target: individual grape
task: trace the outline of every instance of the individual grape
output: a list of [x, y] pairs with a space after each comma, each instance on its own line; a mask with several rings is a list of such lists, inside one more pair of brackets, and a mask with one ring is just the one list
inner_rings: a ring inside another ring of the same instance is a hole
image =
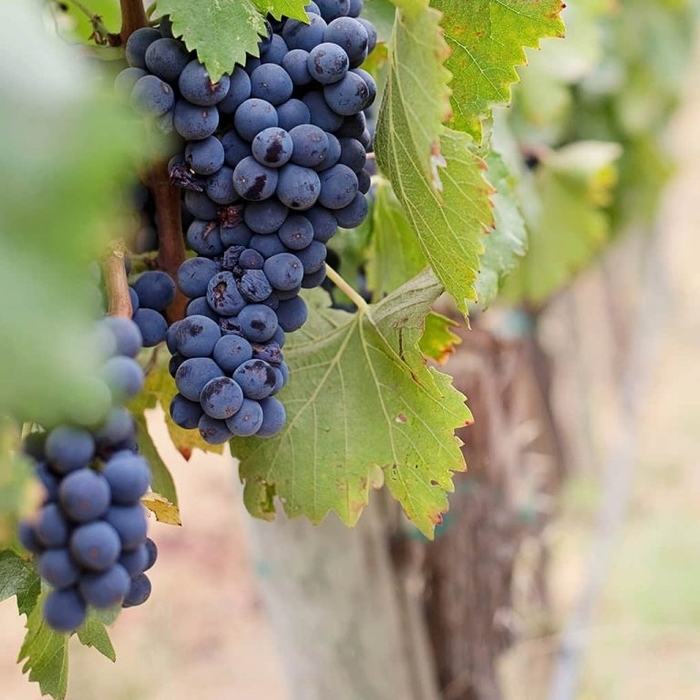
[[274, 106], [268, 101], [258, 98], [250, 98], [242, 103], [236, 110], [234, 117], [234, 125], [239, 135], [245, 140], [250, 141], [261, 131], [266, 128], [278, 126], [278, 120], [277, 113]]
[[253, 354], [251, 345], [246, 339], [236, 335], [223, 335], [214, 348], [213, 355], [214, 359], [220, 368], [225, 372], [230, 373], [234, 371], [242, 364], [246, 361], [252, 359]]
[[277, 290], [287, 291], [296, 288], [301, 282], [304, 272], [302, 263], [296, 255], [287, 252], [274, 255], [270, 257], [265, 261], [263, 269], [271, 285]]
[[250, 77], [251, 81], [251, 97], [265, 100], [274, 106], [281, 104], [289, 99], [292, 95], [294, 89], [294, 85], [290, 76], [282, 66], [274, 63], [263, 63], [253, 71]]
[[314, 240], [314, 229], [309, 219], [302, 215], [294, 214], [287, 218], [283, 224], [279, 227], [278, 235], [280, 239], [285, 246], [293, 251], [300, 250], [308, 246]]
[[129, 287], [129, 291], [130, 299], [132, 307], [132, 315], [138, 311], [140, 307], [140, 303], [138, 297], [138, 295], [133, 288]]
[[278, 292], [274, 291], [268, 298], [260, 302], [274, 310], [276, 310], [279, 304]]
[[26, 521], [19, 521], [17, 533], [19, 542], [22, 546], [32, 554], [40, 554], [45, 550], [45, 546], [38, 537], [35, 526]]
[[271, 339], [263, 344], [257, 344], [253, 345], [253, 358], [266, 361], [274, 367], [280, 364], [282, 360], [281, 348], [277, 342]]
[[336, 44], [343, 48], [348, 56], [350, 63], [361, 63], [367, 55], [368, 41], [368, 35], [364, 26], [355, 19], [351, 17], [343, 16], [332, 20], [328, 25], [324, 33], [324, 41]]
[[115, 92], [125, 98], [123, 99], [130, 99], [134, 87], [140, 78], [149, 75], [149, 73], [141, 68], [134, 67], [130, 67], [121, 71], [116, 77], [114, 83]]
[[259, 132], [254, 138], [251, 145], [252, 155], [258, 162], [269, 167], [275, 168], [284, 165], [292, 157], [293, 143], [291, 136], [288, 132], [278, 127], [270, 127]]
[[186, 398], [192, 401], [198, 401], [201, 392], [203, 388], [210, 380], [223, 375], [222, 370], [215, 361], [209, 358], [191, 358], [182, 363], [178, 369], [175, 376], [175, 380], [178, 391]]
[[37, 558], [36, 564], [39, 575], [50, 585], [55, 588], [65, 588], [75, 585], [78, 581], [80, 577], [80, 570], [73, 560], [66, 548], [53, 548], [45, 551]]
[[46, 464], [40, 463], [36, 463], [34, 473], [41, 483], [45, 490], [46, 502], [56, 501], [58, 496], [58, 489], [60, 482], [57, 476], [50, 470]]
[[308, 16], [308, 24], [299, 20], [290, 19], [286, 22], [281, 34], [290, 50], [301, 49], [309, 51], [322, 42], [327, 25], [325, 20], [320, 16], [316, 14], [312, 14]]
[[204, 257], [198, 256], [186, 260], [181, 264], [178, 270], [178, 286], [183, 293], [188, 297], [193, 298], [206, 295], [207, 286], [210, 279], [219, 272], [219, 264], [213, 260]]
[[338, 163], [342, 154], [342, 148], [339, 139], [333, 134], [327, 132], [327, 136], [329, 144], [328, 151], [325, 160], [315, 168], [317, 172], [322, 172], [329, 169], [333, 166]]
[[320, 174], [321, 191], [319, 195], [318, 200], [321, 205], [333, 210], [340, 209], [350, 204], [353, 200], [358, 190], [357, 176], [351, 169], [344, 165], [338, 164]]
[[350, 4], [351, 0], [315, 0], [322, 16], [328, 23], [339, 17], [348, 15], [350, 11]]
[[313, 168], [321, 164], [325, 159], [328, 153], [329, 143], [328, 137], [325, 131], [318, 127], [312, 124], [304, 124], [293, 128], [289, 133], [290, 138], [292, 143], [293, 153], [291, 157], [291, 161], [296, 164], [304, 167]]
[[244, 399], [241, 407], [237, 413], [226, 421], [227, 427], [235, 436], [246, 437], [255, 434], [262, 424], [263, 416], [262, 410], [258, 401], [248, 399]]
[[[116, 356], [108, 359], [101, 369], [101, 374], [115, 401], [120, 403], [137, 396], [143, 387], [145, 376], [141, 366], [132, 357]], [[140, 309], [137, 315], [149, 311], [146, 309]]]
[[169, 411], [174, 423], [180, 427], [187, 429], [192, 429], [196, 428], [203, 413], [200, 403], [197, 401], [190, 401], [180, 394], [176, 394], [171, 401]]
[[305, 11], [309, 14], [313, 14], [320, 15], [320, 10], [317, 4], [312, 0], [304, 6]]
[[267, 199], [273, 195], [277, 186], [278, 180], [277, 170], [262, 165], [251, 156], [242, 160], [234, 169], [233, 180], [234, 187], [237, 193], [246, 200], [255, 201]]
[[118, 565], [124, 568], [129, 576], [133, 577], [145, 571], [149, 558], [147, 544], [143, 544], [133, 550], [123, 551], [118, 561]]
[[234, 415], [241, 407], [243, 400], [243, 394], [239, 385], [229, 377], [223, 376], [210, 380], [203, 388], [200, 395], [200, 401], [203, 411], [209, 416], [216, 419], [224, 420]]
[[326, 102], [322, 92], [314, 90], [308, 92], [303, 96], [302, 100], [309, 110], [310, 114], [310, 122], [327, 132], [334, 132], [342, 126], [343, 122], [343, 117], [332, 111]]
[[350, 168], [353, 172], [357, 173], [364, 168], [366, 161], [366, 152], [363, 146], [357, 139], [347, 138], [340, 139], [341, 150], [340, 163]]
[[366, 198], [360, 191], [350, 204], [343, 208], [335, 211], [335, 214], [339, 225], [344, 228], [348, 229], [358, 227], [365, 219], [369, 210], [369, 206]]
[[98, 453], [103, 456], [122, 449], [131, 449], [136, 443], [136, 423], [130, 411], [121, 406], [113, 406], [102, 425], [94, 434]]
[[308, 311], [305, 301], [299, 296], [280, 302], [277, 312], [278, 322], [285, 332], [292, 332], [302, 327], [308, 318]]
[[238, 322], [245, 337], [250, 341], [258, 343], [264, 342], [271, 339], [277, 327], [277, 317], [275, 312], [267, 306], [260, 304], [248, 304], [238, 315]]
[[163, 38], [153, 41], [147, 48], [144, 55], [144, 62], [149, 71], [163, 80], [172, 83], [176, 82], [180, 74], [190, 60], [190, 55], [184, 43], [176, 39]]
[[309, 50], [308, 67], [309, 73], [318, 82], [324, 85], [328, 85], [339, 81], [346, 75], [349, 68], [349, 59], [347, 54], [344, 49], [336, 44], [328, 42], [323, 42]]
[[233, 168], [224, 165], [218, 170], [207, 178], [205, 185], [205, 191], [208, 197], [217, 204], [222, 205], [226, 205], [231, 204], [239, 200], [238, 196], [233, 185]]
[[142, 69], [146, 68], [145, 55], [147, 50], [152, 43], [162, 38], [161, 32], [157, 29], [149, 27], [143, 27], [134, 31], [129, 37], [125, 46], [125, 57], [130, 66]]
[[317, 205], [304, 213], [304, 216], [311, 222], [314, 232], [314, 239], [322, 243], [328, 242], [336, 232], [338, 227], [337, 220], [334, 213], [323, 207]]
[[223, 420], [216, 419], [204, 414], [200, 420], [199, 425], [199, 431], [200, 435], [204, 441], [210, 444], [222, 444], [231, 439], [232, 434]]
[[281, 348], [285, 345], [285, 334], [282, 328], [278, 326], [277, 330], [271, 341], [276, 343]]
[[235, 226], [221, 228], [221, 240], [224, 246], [228, 247], [236, 245], [247, 246], [253, 236], [253, 232], [240, 220]]
[[148, 571], [151, 567], [152, 568], [156, 561], [158, 556], [158, 549], [156, 544], [151, 538], [147, 538], [145, 545], [147, 550], [148, 559], [145, 568], [144, 566], [144, 571]]
[[40, 509], [35, 526], [34, 525], [37, 538], [45, 547], [60, 547], [65, 545], [68, 539], [69, 533], [69, 526], [60, 508], [55, 503], [48, 503]]
[[172, 279], [167, 273], [157, 270], [144, 272], [132, 285], [139, 297], [141, 308], [153, 309], [159, 311], [164, 311], [174, 301], [176, 292], [175, 284]]
[[217, 323], [204, 315], [191, 315], [182, 320], [178, 327], [177, 334], [177, 344], [178, 350], [184, 357], [205, 357], [210, 356], [217, 342], [221, 336], [221, 332]]
[[264, 257], [257, 251], [251, 248], [246, 248], [239, 257], [239, 266], [244, 270], [262, 270], [264, 262]]
[[208, 285], [207, 294], [207, 299], [210, 306], [217, 313], [221, 316], [232, 316], [237, 314], [245, 307], [246, 303], [237, 288], [236, 281], [232, 273], [227, 271], [223, 271], [212, 277]]
[[283, 57], [282, 62], [283, 67], [290, 77], [295, 86], [305, 86], [313, 81], [308, 69], [308, 57], [309, 53], [306, 49], [297, 48], [290, 51]]
[[[219, 318], [218, 314], [212, 309], [207, 300], [206, 296], [202, 296], [191, 300], [186, 307], [186, 316], [201, 315], [205, 316], [217, 322], [218, 322]], [[176, 353], [180, 360], [177, 364], [178, 367], [186, 358], [178, 353]], [[174, 376], [174, 372], [171, 368], [171, 375]], [[175, 367], [175, 372], [177, 368]]]
[[216, 106], [210, 107], [205, 107], [192, 104], [183, 99], [176, 101], [173, 114], [173, 125], [176, 131], [186, 140], [200, 140], [212, 135], [216, 130], [219, 124], [219, 114]]
[[116, 345], [116, 354], [135, 358], [138, 354], [142, 346], [142, 338], [141, 333], [137, 325], [132, 321], [126, 318], [115, 316], [107, 316], [99, 322], [101, 326], [109, 330], [114, 338]]
[[132, 108], [141, 116], [158, 117], [163, 115], [173, 109], [175, 102], [175, 96], [171, 86], [156, 76], [148, 74], [138, 79], [132, 90], [130, 99]]
[[282, 225], [287, 217], [289, 211], [287, 207], [276, 199], [271, 199], [260, 202], [253, 202], [247, 205], [244, 211], [244, 219], [246, 224], [251, 231], [261, 234], [268, 234], [276, 232]]
[[188, 143], [185, 150], [185, 160], [188, 166], [196, 173], [202, 175], [211, 175], [215, 173], [224, 165], [225, 155], [224, 148], [220, 140], [214, 136], [210, 136], [205, 139]]
[[311, 115], [307, 106], [300, 99], [293, 98], [277, 107], [278, 121], [278, 126], [288, 132], [296, 126], [310, 122]]
[[101, 519], [78, 526], [70, 536], [70, 551], [75, 561], [81, 566], [92, 571], [105, 571], [115, 564], [121, 551], [121, 545], [119, 535], [111, 525]]
[[371, 187], [371, 177], [366, 169], [363, 169], [357, 173], [358, 183], [358, 191], [363, 195], [368, 193]]
[[348, 16], [356, 18], [360, 15], [364, 7], [364, 0], [350, 0], [348, 14]]
[[63, 588], [50, 591], [43, 605], [43, 616], [49, 627], [58, 632], [72, 632], [82, 625], [87, 616], [87, 607], [84, 600], [76, 588]]
[[287, 250], [285, 246], [280, 240], [278, 236], [264, 235], [255, 235], [250, 240], [250, 247], [261, 254], [265, 259], [279, 253], [286, 252]]
[[128, 550], [133, 549], [146, 542], [147, 530], [147, 521], [143, 505], [140, 503], [129, 505], [112, 505], [108, 510], [104, 517], [104, 521], [112, 526], [119, 536], [122, 550]]
[[221, 261], [221, 266], [223, 270], [232, 271], [236, 271], [236, 277], [238, 277], [238, 263], [240, 254], [245, 250], [245, 246], [231, 246], [225, 251]]
[[282, 60], [289, 50], [281, 34], [275, 32], [272, 34], [270, 42], [261, 53], [260, 57], [262, 64], [281, 64]]
[[272, 397], [273, 396], [278, 393], [285, 385], [284, 377], [281, 371], [276, 367], [272, 367], [275, 374], [276, 379], [275, 384], [271, 393]]
[[273, 397], [261, 399], [260, 402], [263, 414], [263, 419], [262, 424], [256, 434], [258, 437], [269, 437], [279, 433], [286, 421], [286, 412], [282, 403], [277, 399]]
[[299, 251], [295, 251], [296, 256], [303, 265], [304, 274], [310, 274], [315, 272], [323, 267], [327, 253], [327, 247], [318, 241], [314, 241], [304, 249]]
[[194, 59], [185, 66], [179, 76], [178, 85], [181, 94], [190, 103], [201, 106], [213, 106], [220, 102], [227, 96], [230, 85], [229, 75], [223, 74], [217, 83], [213, 83], [207, 69], [198, 60]]
[[221, 238], [220, 229], [216, 222], [204, 220], [196, 219], [190, 224], [187, 230], [186, 239], [188, 246], [199, 255], [207, 257], [214, 257], [222, 254], [224, 250], [224, 244]]
[[250, 77], [243, 68], [237, 66], [234, 70], [229, 79], [229, 87], [226, 95], [223, 99], [217, 106], [220, 112], [226, 114], [233, 114], [240, 105], [250, 97], [251, 87]]
[[144, 604], [150, 596], [152, 588], [150, 580], [145, 574], [142, 573], [131, 579], [131, 583], [130, 588], [122, 603], [122, 607], [132, 607]]
[[46, 438], [45, 449], [46, 458], [57, 473], [64, 474], [83, 467], [93, 458], [95, 450], [95, 442], [93, 436], [86, 430], [69, 426], [59, 426], [51, 431]]
[[113, 503], [127, 505], [137, 503], [147, 490], [151, 479], [150, 469], [146, 460], [139, 455], [128, 452], [119, 452], [112, 456], [105, 464], [102, 474], [109, 484]]
[[252, 154], [250, 143], [241, 138], [235, 130], [229, 130], [221, 137], [221, 142], [224, 148], [225, 154], [225, 162], [231, 169], [235, 168], [238, 163], [245, 158]]
[[109, 484], [104, 476], [86, 467], [75, 471], [67, 475], [62, 481], [59, 488], [59, 502], [64, 513], [73, 522], [82, 523], [97, 519], [106, 513], [110, 503], [111, 495]]
[[368, 104], [371, 105], [375, 101], [377, 94], [377, 88], [376, 83], [372, 75], [367, 71], [361, 68], [352, 68], [350, 72], [361, 77], [367, 86], [369, 93], [369, 100]]
[[366, 108], [370, 103], [370, 92], [364, 80], [355, 73], [349, 72], [338, 82], [325, 86], [323, 91], [324, 97], [328, 105], [335, 113], [346, 116], [351, 116]]
[[276, 185], [276, 191], [278, 199], [289, 208], [296, 210], [305, 210], [313, 206], [320, 194], [320, 182], [318, 174], [313, 170], [289, 163], [280, 169]]
[[335, 135], [339, 138], [354, 138], [363, 143], [363, 135], [367, 130], [366, 118], [363, 111], [358, 113], [342, 117], [342, 123], [335, 131]]
[[98, 609], [108, 608], [121, 603], [131, 588], [131, 578], [127, 570], [121, 565], [117, 563], [105, 571], [97, 573], [88, 573], [82, 577], [79, 586], [80, 593], [87, 603]]
[[320, 286], [326, 277], [326, 270], [325, 265], [316, 272], [308, 274], [305, 274], [302, 280], [302, 287], [307, 289], [311, 289]]
[[196, 219], [208, 222], [214, 221], [218, 219], [219, 211], [219, 205], [208, 197], [206, 193], [193, 190], [186, 190], [184, 196], [184, 204], [187, 211]]
[[240, 386], [246, 398], [259, 400], [270, 395], [276, 382], [276, 378], [272, 366], [261, 360], [252, 359], [245, 362], [238, 367], [233, 374], [233, 378]]
[[154, 347], [164, 340], [167, 332], [167, 321], [160, 312], [152, 309], [144, 308], [139, 308], [133, 316], [133, 321], [141, 333], [142, 343], [142, 347]]
[[368, 55], [371, 54], [376, 46], [378, 39], [377, 31], [373, 24], [364, 18], [358, 17], [357, 19], [363, 26], [367, 32], [368, 36], [368, 42], [367, 51]]
[[262, 269], [245, 270], [239, 281], [239, 290], [244, 299], [249, 302], [254, 303], [262, 302], [272, 294], [273, 290], [265, 274]]

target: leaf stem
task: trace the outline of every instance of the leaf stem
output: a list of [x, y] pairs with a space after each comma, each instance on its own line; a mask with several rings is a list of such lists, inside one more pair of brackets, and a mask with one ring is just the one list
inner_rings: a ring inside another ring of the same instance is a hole
[[84, 3], [79, 0], [67, 0], [73, 5], [89, 19], [93, 32], [89, 39], [93, 39], [95, 43], [101, 46], [109, 45], [110, 46], [117, 46], [122, 43], [119, 35], [111, 33], [104, 22], [102, 16], [89, 9]]
[[[161, 161], [149, 173], [145, 181], [150, 190], [155, 201], [157, 230], [159, 246], [156, 261], [157, 268], [168, 273], [175, 282], [177, 278], [178, 269], [186, 257], [181, 221], [180, 198], [180, 190], [170, 185], [167, 162]], [[175, 300], [165, 313], [169, 325], [184, 317], [187, 298], [178, 290]]]
[[142, 0], [120, 0], [122, 23], [120, 33], [122, 43], [125, 43], [131, 34], [137, 29], [148, 26], [149, 24], [145, 9]]
[[131, 319], [133, 313], [127, 275], [124, 260], [126, 252], [126, 246], [122, 240], [115, 240], [112, 245], [112, 249], [103, 262], [103, 272], [107, 296], [107, 313], [111, 316], [119, 316]]
[[369, 305], [355, 289], [351, 287], [349, 283], [336, 271], [333, 268], [326, 264], [326, 272], [327, 276], [339, 290], [345, 293], [355, 306], [362, 311], [366, 311]]

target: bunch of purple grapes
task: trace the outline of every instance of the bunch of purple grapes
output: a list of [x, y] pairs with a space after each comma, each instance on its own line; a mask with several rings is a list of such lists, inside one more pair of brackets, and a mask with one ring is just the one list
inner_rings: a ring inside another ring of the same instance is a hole
[[130, 87], [135, 110], [154, 119], [162, 130], [176, 132], [183, 141], [182, 150], [170, 160], [170, 182], [182, 188], [184, 205], [194, 219], [186, 231], [187, 246], [197, 255], [184, 262], [178, 273], [178, 287], [190, 299], [185, 318], [169, 328], [166, 341], [172, 354], [171, 369], [178, 391], [169, 410], [179, 426], [198, 430], [209, 443], [222, 443], [234, 436], [271, 436], [282, 430], [286, 417], [284, 406], [275, 396], [285, 385], [289, 374], [282, 353], [286, 333], [299, 329], [306, 322], [308, 310], [299, 290], [319, 286], [325, 278], [326, 245], [339, 227], [353, 228], [367, 216], [370, 177], [364, 165], [372, 140], [364, 112], [376, 98], [375, 81], [360, 66], [378, 41], [373, 25], [360, 17], [363, 0], [318, 0], [307, 5], [308, 23], [284, 17], [280, 22], [268, 17], [268, 34], [260, 43], [260, 58], [252, 57], [213, 84], [207, 71], [181, 40], [173, 37], [170, 22], [136, 31], [126, 44], [128, 67], [116, 81]]
[[38, 572], [53, 589], [47, 596], [43, 610], [45, 621], [59, 632], [72, 632], [85, 621], [89, 606], [99, 609], [121, 604], [124, 608], [142, 604], [150, 596], [151, 584], [145, 572], [154, 564], [157, 554], [155, 544], [148, 538], [146, 511], [139, 501], [149, 487], [151, 475], [147, 461], [137, 453], [136, 424], [130, 412], [121, 404], [139, 393], [144, 381], [144, 373], [135, 358], [142, 346], [141, 333], [135, 323], [125, 318], [109, 317], [101, 321], [99, 330], [111, 352], [102, 369], [102, 379], [111, 392], [114, 404], [102, 424], [92, 429], [67, 425], [58, 426], [49, 431], [29, 433], [23, 444], [23, 451], [32, 460], [35, 474], [45, 489], [45, 498], [35, 518], [19, 523], [19, 539], [23, 546], [35, 555]]

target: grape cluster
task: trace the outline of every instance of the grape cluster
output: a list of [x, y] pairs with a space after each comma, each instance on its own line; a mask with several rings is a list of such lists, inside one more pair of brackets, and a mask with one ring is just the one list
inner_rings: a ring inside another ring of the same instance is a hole
[[307, 309], [299, 291], [320, 285], [325, 278], [326, 245], [339, 227], [353, 228], [367, 216], [370, 177], [364, 165], [372, 139], [364, 112], [377, 96], [374, 80], [360, 66], [377, 42], [374, 26], [360, 17], [363, 0], [320, 0], [307, 4], [308, 23], [284, 17], [280, 22], [268, 17], [269, 33], [260, 43], [260, 53], [213, 84], [206, 69], [172, 33], [170, 23], [136, 31], [127, 42], [126, 55], [130, 65], [116, 80], [131, 87], [131, 102], [139, 113], [152, 117], [165, 132], [172, 128], [184, 141], [183, 149], [169, 161], [171, 182], [184, 190], [184, 206], [194, 219], [187, 229], [185, 242], [197, 256], [185, 261], [178, 272], [178, 287], [190, 299], [185, 318], [170, 327], [166, 340], [172, 356], [171, 369], [178, 391], [170, 408], [174, 422], [185, 428], [198, 428], [205, 441], [222, 443], [234, 436], [270, 436], [279, 432], [285, 421], [285, 409], [274, 396], [287, 382], [288, 372], [282, 353], [286, 333], [299, 329], [307, 319]]
[[138, 325], [125, 318], [109, 317], [100, 322], [98, 331], [110, 347], [110, 356], [103, 365], [102, 378], [112, 393], [114, 405], [101, 425], [93, 429], [62, 425], [45, 432], [29, 433], [23, 444], [24, 453], [32, 460], [35, 473], [45, 489], [45, 498], [35, 518], [19, 524], [19, 539], [23, 546], [35, 555], [38, 572], [53, 589], [46, 598], [43, 610], [45, 620], [55, 630], [65, 632], [73, 631], [84, 622], [89, 607], [104, 608], [119, 604], [125, 607], [140, 605], [150, 596], [151, 584], [145, 572], [154, 564], [157, 554], [155, 544], [147, 536], [147, 514], [139, 501], [149, 487], [151, 475], [147, 461], [137, 453], [135, 420], [122, 403], [138, 394], [144, 382], [144, 373], [135, 358], [143, 344]]

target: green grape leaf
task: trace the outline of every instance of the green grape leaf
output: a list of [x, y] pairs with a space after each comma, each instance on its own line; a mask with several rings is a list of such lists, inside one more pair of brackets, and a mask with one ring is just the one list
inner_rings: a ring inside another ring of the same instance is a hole
[[317, 524], [333, 509], [346, 524], [355, 524], [367, 502], [377, 466], [384, 470], [386, 484], [415, 525], [429, 538], [448, 506], [447, 493], [453, 490], [451, 472], [465, 469], [463, 457], [454, 431], [472, 420], [463, 395], [453, 388], [449, 377], [427, 367], [418, 346], [428, 308], [443, 289], [432, 273], [428, 270], [375, 305], [365, 306], [353, 314], [329, 308], [327, 294], [317, 290], [306, 295], [311, 311], [308, 323], [289, 339], [284, 355], [291, 368], [290, 381], [278, 396], [287, 409], [287, 422], [281, 433], [272, 438], [232, 439], [232, 454], [240, 459], [240, 477], [245, 483], [244, 498], [247, 509], [256, 517], [271, 518], [274, 514], [274, 496], [279, 497], [288, 516], [304, 515]]
[[236, 64], [244, 65], [246, 61], [246, 53], [259, 56], [258, 42], [267, 32], [264, 18], [253, 0], [199, 0], [195, 2], [188, 0], [159, 0], [158, 5], [160, 13], [170, 15], [173, 26], [173, 33], [177, 36], [181, 36], [189, 49], [197, 52], [198, 58], [207, 68], [212, 80], [217, 81], [225, 73], [230, 73]]
[[484, 251], [484, 233], [494, 225], [490, 199], [493, 189], [484, 177], [485, 163], [469, 149], [472, 143], [469, 135], [445, 129], [440, 140], [441, 157], [444, 165], [435, 168], [434, 178], [439, 180], [439, 189], [415, 167], [415, 163], [402, 152], [388, 150], [384, 144], [377, 143], [377, 157], [383, 173], [388, 177], [418, 240], [425, 257], [448, 292], [453, 296], [460, 310], [467, 314], [467, 300], [476, 301], [475, 283], [479, 268], [479, 258]]
[[116, 653], [112, 644], [104, 622], [95, 610], [91, 610], [85, 622], [77, 631], [77, 637], [82, 645], [94, 648], [104, 656], [112, 661], [116, 661]]
[[515, 272], [507, 279], [503, 291], [503, 297], [514, 303], [528, 302], [533, 305], [541, 305], [572, 278], [574, 274], [586, 265], [606, 241], [609, 234], [609, 219], [604, 209], [610, 202], [617, 178], [615, 163], [621, 153], [620, 147], [615, 143], [580, 141], [544, 156], [535, 173], [535, 191], [539, 196], [538, 204], [525, 211], [529, 234], [528, 252]]
[[433, 6], [444, 13], [443, 23], [446, 39], [452, 51], [445, 65], [453, 74], [452, 88], [453, 128], [470, 133], [478, 142], [482, 138], [481, 122], [493, 105], [509, 103], [511, 95], [511, 85], [519, 79], [514, 67], [527, 63], [524, 47], [538, 48], [541, 38], [564, 36], [564, 27], [560, 14], [565, 5], [559, 0], [474, 0], [467, 2], [460, 0], [433, 0]]
[[391, 34], [395, 17], [395, 6], [388, 0], [366, 0], [361, 16], [371, 22], [375, 28], [380, 42], [388, 42]]
[[[0, 193], [0, 334], [3, 339], [3, 360], [0, 364], [0, 413], [48, 425], [66, 421], [90, 424], [103, 418], [111, 401], [105, 386], [98, 383], [101, 355], [91, 323], [102, 304], [96, 289], [90, 286], [89, 262], [102, 256], [111, 234], [124, 220], [121, 191], [134, 164], [132, 158], [146, 149], [132, 115], [96, 88], [100, 80], [73, 48], [46, 31], [38, 4], [15, 1], [0, 3], [0, 90], [3, 106], [0, 112], [0, 150], [3, 160]], [[28, 84], [51, 85], [41, 94], [26, 90]]]
[[492, 199], [494, 209], [495, 227], [484, 239], [485, 251], [480, 260], [480, 271], [476, 286], [478, 301], [482, 310], [493, 302], [508, 275], [516, 269], [527, 248], [527, 232], [524, 220], [520, 210], [514, 181], [508, 172], [502, 158], [493, 151], [487, 157], [489, 180], [494, 186], [496, 191]]
[[28, 616], [26, 627], [27, 632], [19, 653], [18, 663], [24, 661], [22, 669], [23, 673], [28, 673], [29, 680], [38, 683], [42, 694], [51, 696], [56, 700], [62, 700], [66, 697], [68, 676], [68, 643], [69, 635], [55, 632], [43, 620], [41, 608], [43, 596]]
[[263, 14], [270, 14], [279, 20], [283, 16], [308, 22], [308, 16], [304, 8], [308, 4], [307, 0], [253, 0]]
[[375, 299], [379, 299], [397, 288], [424, 269], [428, 263], [410, 224], [407, 220], [403, 208], [394, 194], [390, 184], [385, 178], [379, 178], [376, 183], [371, 219], [371, 244], [367, 254], [367, 283]]
[[2, 550], [0, 554], [0, 602], [14, 595], [17, 599], [17, 605], [19, 613], [29, 615], [36, 605], [41, 589], [40, 580], [32, 562], [21, 557], [15, 552], [11, 550]]
[[426, 317], [424, 331], [419, 343], [420, 350], [425, 356], [440, 364], [444, 364], [455, 350], [455, 346], [462, 343], [461, 337], [453, 332], [453, 328], [458, 328], [458, 324], [454, 320], [436, 312], [432, 311]]

